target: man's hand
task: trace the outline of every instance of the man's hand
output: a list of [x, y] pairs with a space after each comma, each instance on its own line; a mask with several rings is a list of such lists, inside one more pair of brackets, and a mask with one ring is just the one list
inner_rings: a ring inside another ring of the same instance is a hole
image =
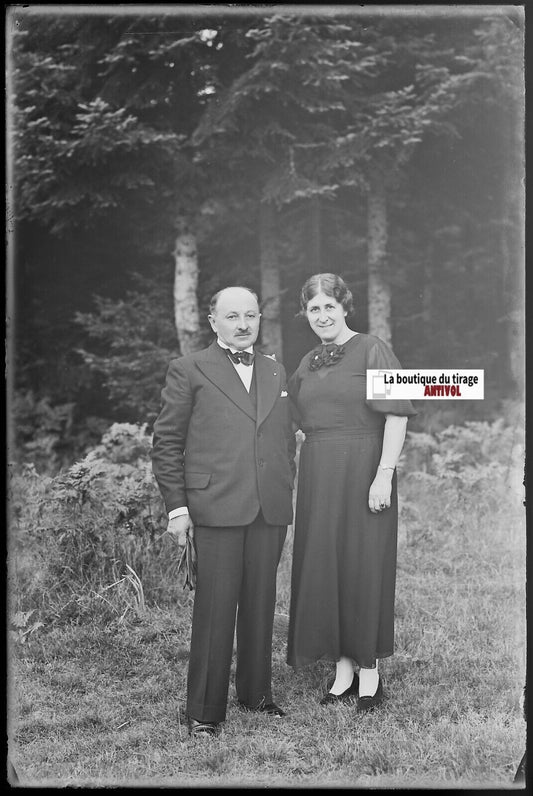
[[184, 514], [173, 518], [169, 520], [166, 532], [175, 537], [179, 545], [184, 546], [186, 542], [187, 535], [193, 538], [194, 532], [194, 526], [189, 514]]

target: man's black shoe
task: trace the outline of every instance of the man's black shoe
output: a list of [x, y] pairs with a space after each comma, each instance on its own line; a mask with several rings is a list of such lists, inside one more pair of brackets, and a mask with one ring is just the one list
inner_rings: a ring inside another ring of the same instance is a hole
[[264, 713], [278, 717], [282, 717], [286, 715], [285, 711], [284, 711], [278, 706], [273, 702], [267, 703], [264, 697], [258, 705], [254, 707], [246, 705], [245, 703], [239, 702], [241, 709], [246, 711]]
[[194, 736], [216, 736], [219, 731], [219, 724], [215, 722], [204, 722], [188, 717], [188, 727], [189, 735]]

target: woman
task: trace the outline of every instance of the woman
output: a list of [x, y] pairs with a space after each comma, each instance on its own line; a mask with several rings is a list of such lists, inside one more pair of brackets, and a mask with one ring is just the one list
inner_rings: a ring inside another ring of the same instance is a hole
[[395, 470], [404, 442], [408, 416], [416, 414], [409, 400], [366, 400], [366, 369], [396, 369], [402, 367], [390, 349], [378, 337], [352, 331], [346, 324], [346, 316], [353, 311], [352, 294], [339, 276], [327, 273], [310, 276], [301, 290], [301, 309], [322, 344], [304, 356], [288, 386], [299, 427], [306, 435], [301, 449], [295, 523], [288, 648], [288, 664], [297, 667], [322, 659], [336, 661], [336, 678], [321, 703], [330, 704], [357, 697], [358, 711], [373, 708], [384, 698], [378, 670], [378, 659], [393, 655], [394, 611], [397, 535], [397, 499]]

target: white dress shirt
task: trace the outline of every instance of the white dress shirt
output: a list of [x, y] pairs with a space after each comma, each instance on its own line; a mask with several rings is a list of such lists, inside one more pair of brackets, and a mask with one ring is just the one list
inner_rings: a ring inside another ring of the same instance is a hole
[[[248, 392], [250, 391], [253, 374], [254, 363], [250, 366], [239, 362], [238, 364], [234, 362], [228, 357], [229, 360], [237, 372], [245, 388]], [[180, 507], [169, 512], [169, 519], [173, 519], [175, 517], [188, 514], [188, 507]], [[234, 349], [224, 343], [217, 337], [217, 342], [220, 347], [224, 349], [230, 348], [233, 354], [238, 349]], [[243, 350], [253, 353], [253, 345], [252, 345]]]
[[[254, 363], [252, 361], [252, 365], [245, 365], [240, 362], [238, 364], [234, 362], [228, 357], [229, 360], [237, 372], [247, 391], [250, 391], [253, 374]], [[225, 349], [229, 348], [232, 353], [236, 353], [237, 349], [233, 349], [229, 346], [225, 344], [217, 337], [217, 342], [221, 348]], [[253, 345], [252, 345], [243, 350], [250, 353], [253, 353]]]

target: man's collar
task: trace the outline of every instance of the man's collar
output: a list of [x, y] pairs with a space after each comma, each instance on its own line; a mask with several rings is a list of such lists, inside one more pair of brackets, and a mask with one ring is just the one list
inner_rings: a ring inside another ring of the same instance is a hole
[[[217, 336], [217, 342], [219, 346], [223, 349], [227, 349], [228, 348], [234, 353], [238, 350], [233, 347], [228, 346], [227, 344], [223, 342]], [[252, 345], [243, 350], [248, 352], [253, 353], [254, 349], [253, 345]]]

